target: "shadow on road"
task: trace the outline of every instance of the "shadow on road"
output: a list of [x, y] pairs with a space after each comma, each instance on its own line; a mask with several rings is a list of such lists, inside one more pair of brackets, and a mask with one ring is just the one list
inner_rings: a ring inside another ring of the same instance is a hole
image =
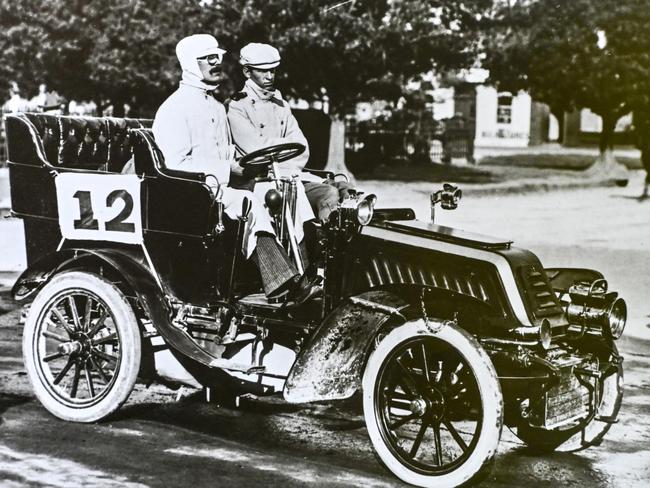
[[336, 455], [337, 464], [353, 469], [359, 469], [362, 465], [364, 473], [383, 474], [382, 469], [375, 461], [366, 431], [359, 397], [344, 401], [318, 404], [296, 405], [286, 403], [278, 396], [261, 399], [242, 398], [238, 407], [226, 407], [211, 403], [206, 403], [202, 392], [196, 392], [174, 403], [140, 403], [126, 406], [110, 419], [111, 423], [153, 422], [160, 425], [174, 426], [218, 439], [226, 439], [237, 442], [246, 439], [246, 443], [253, 449], [281, 451], [287, 454], [295, 454], [297, 445], [303, 455], [312, 459], [331, 460], [331, 455]]
[[32, 399], [31, 397], [22, 395], [8, 393], [4, 393], [0, 392], [0, 425], [4, 422], [3, 415], [7, 410], [13, 407], [20, 406], [31, 401]]
[[579, 454], [567, 453], [549, 453], [542, 455], [533, 452], [523, 445], [498, 455], [494, 468], [486, 481], [488, 486], [528, 486], [543, 487], [572, 486], [590, 486], [591, 488], [610, 487], [611, 483], [601, 471], [594, 467], [594, 463], [589, 459]]

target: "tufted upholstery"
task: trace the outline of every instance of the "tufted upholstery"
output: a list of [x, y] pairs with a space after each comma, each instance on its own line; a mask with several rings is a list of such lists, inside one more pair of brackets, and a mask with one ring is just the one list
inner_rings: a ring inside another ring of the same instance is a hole
[[72, 117], [46, 114], [27, 113], [20, 115], [31, 126], [40, 140], [34, 142], [42, 144], [42, 155], [51, 166], [119, 173], [133, 154], [135, 139], [132, 129], [152, 126], [150, 120], [106, 117]]

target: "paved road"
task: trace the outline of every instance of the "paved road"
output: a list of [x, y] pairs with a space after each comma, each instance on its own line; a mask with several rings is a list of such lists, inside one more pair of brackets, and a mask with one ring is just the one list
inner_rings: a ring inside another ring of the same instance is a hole
[[[222, 486], [235, 484], [255, 486], [403, 486], [379, 466], [372, 455], [363, 424], [353, 401], [342, 405], [290, 406], [278, 401], [244, 401], [239, 409], [220, 407], [202, 402], [200, 393], [188, 390], [173, 392], [162, 387], [138, 388], [126, 407], [109, 424], [77, 425], [60, 422], [47, 414], [33, 398], [23, 370], [19, 347], [19, 310], [8, 299], [6, 289], [0, 296], [0, 485], [9, 487], [40, 486], [72, 487], [107, 486]], [[614, 425], [602, 445], [579, 453], [532, 456], [508, 430], [504, 430], [494, 470], [481, 486], [494, 487], [545, 486], [646, 487], [650, 479], [650, 383], [647, 372], [650, 365], [649, 304], [645, 302], [650, 284], [650, 201], [640, 203], [631, 197], [641, 192], [636, 179], [631, 188], [577, 191], [469, 200], [456, 212], [441, 214], [441, 223], [454, 224], [475, 231], [513, 237], [518, 244], [535, 249], [546, 265], [590, 266], [605, 271], [614, 289], [621, 290], [630, 303], [631, 317], [629, 328], [632, 338], [621, 341], [621, 349], [626, 358], [626, 394], [618, 425]], [[398, 196], [384, 206], [412, 204], [423, 217], [428, 213], [422, 195], [400, 187]]]

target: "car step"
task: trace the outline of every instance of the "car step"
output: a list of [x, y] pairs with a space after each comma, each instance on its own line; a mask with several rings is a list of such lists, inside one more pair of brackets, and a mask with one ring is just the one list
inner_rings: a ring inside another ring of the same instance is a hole
[[211, 367], [219, 368], [225, 370], [242, 372], [248, 374], [260, 374], [265, 372], [266, 368], [265, 366], [254, 366], [247, 364], [237, 363], [226, 359], [220, 358], [215, 358], [210, 364]]

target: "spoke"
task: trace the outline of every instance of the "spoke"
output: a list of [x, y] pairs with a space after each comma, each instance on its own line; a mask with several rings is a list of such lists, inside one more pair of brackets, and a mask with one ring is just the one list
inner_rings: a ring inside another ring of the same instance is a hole
[[417, 434], [409, 454], [411, 458], [415, 458], [425, 434], [427, 429], [430, 425], [428, 421], [423, 421], [423, 422]]
[[442, 466], [443, 461], [442, 458], [442, 452], [440, 428], [440, 424], [436, 422], [433, 426], [434, 431], [434, 435], [436, 455], [436, 461], [438, 466]]
[[424, 342], [421, 343], [422, 354], [424, 365], [424, 369], [427, 383], [430, 383], [431, 381], [430, 375], [427, 358], [425, 346]]
[[103, 344], [109, 342], [118, 342], [118, 334], [115, 332], [109, 335], [96, 339], [92, 340], [91, 342], [94, 346]]
[[464, 454], [467, 450], [469, 448], [458, 432], [457, 429], [453, 426], [452, 422], [445, 418], [443, 418], [442, 421], [445, 426], [454, 439], [461, 448]]
[[76, 330], [78, 331], [82, 329], [79, 317], [77, 308], [76, 307], [76, 303], [73, 295], [69, 295], [71, 296], [68, 296], [68, 303], [72, 317], [75, 329]]
[[415, 414], [412, 414], [406, 417], [403, 417], [393, 423], [388, 425], [389, 429], [393, 430], [409, 422], [418, 418]]
[[89, 359], [92, 366], [99, 374], [105, 384], [108, 384], [110, 381], [108, 377], [100, 364], [97, 363], [97, 362], [92, 355], [91, 355]]
[[75, 363], [75, 371], [72, 386], [71, 392], [70, 394], [71, 398], [76, 398], [76, 397], [81, 370], [78, 363]]
[[93, 337], [97, 332], [103, 325], [107, 317], [107, 313], [105, 309], [102, 307], [101, 314], [98, 320], [97, 321], [88, 332], [89, 337]]
[[454, 373], [456, 374], [457, 378], [457, 382], [449, 387], [447, 391], [449, 396], [454, 398], [459, 396], [462, 393], [467, 392], [470, 387], [474, 384], [472, 372], [461, 362], [455, 369]]
[[118, 357], [96, 349], [92, 349], [92, 354], [98, 356], [106, 361], [117, 362], [118, 358]]
[[55, 306], [52, 310], [52, 312], [57, 318], [62, 327], [64, 328], [69, 335], [72, 335], [74, 331], [73, 330], [69, 325], [67, 320]]
[[461, 363], [460, 359], [456, 358], [452, 359], [453, 358], [448, 358], [443, 362], [442, 367], [442, 377], [443, 381], [449, 385], [451, 384], [451, 375], [457, 371]]
[[412, 371], [411, 371], [400, 362], [400, 359], [396, 359], [396, 363], [403, 374], [402, 378], [406, 381], [408, 388], [412, 393], [419, 392], [418, 383], [418, 379], [414, 376]]
[[89, 392], [91, 397], [94, 397], [95, 395], [94, 387], [92, 379], [90, 370], [87, 363], [86, 363], [84, 367], [85, 377]]
[[53, 383], [54, 385], [58, 385], [65, 376], [74, 363], [74, 360], [71, 358], [69, 358], [67, 363], [64, 367], [58, 374], [54, 380]]
[[411, 403], [409, 400], [403, 399], [390, 398], [387, 403], [389, 407], [394, 408], [399, 408], [407, 410], [411, 409], [410, 408]]
[[412, 385], [407, 384], [408, 382], [401, 376], [400, 375], [397, 379], [397, 384], [402, 387], [402, 388], [404, 392], [405, 396], [410, 396], [414, 399], [417, 395], [417, 389], [414, 385], [410, 384]]
[[50, 331], [48, 330], [47, 330], [42, 333], [42, 335], [48, 338], [53, 339], [59, 342], [70, 342], [69, 338], [66, 338]]
[[92, 303], [92, 299], [90, 296], [86, 296], [86, 304], [83, 323], [83, 326], [86, 331], [90, 329], [91, 323]]
[[64, 354], [60, 352], [56, 352], [47, 355], [43, 357], [43, 361], [48, 362], [58, 358], [62, 357]]
[[437, 368], [435, 377], [434, 382], [436, 383], [440, 383], [442, 378], [443, 378], [443, 361], [439, 360], [437, 362]]
[[383, 393], [385, 398], [387, 398], [390, 400], [397, 400], [410, 401], [416, 398], [416, 396], [409, 393], [403, 391], [393, 390], [390, 393], [384, 389]]

